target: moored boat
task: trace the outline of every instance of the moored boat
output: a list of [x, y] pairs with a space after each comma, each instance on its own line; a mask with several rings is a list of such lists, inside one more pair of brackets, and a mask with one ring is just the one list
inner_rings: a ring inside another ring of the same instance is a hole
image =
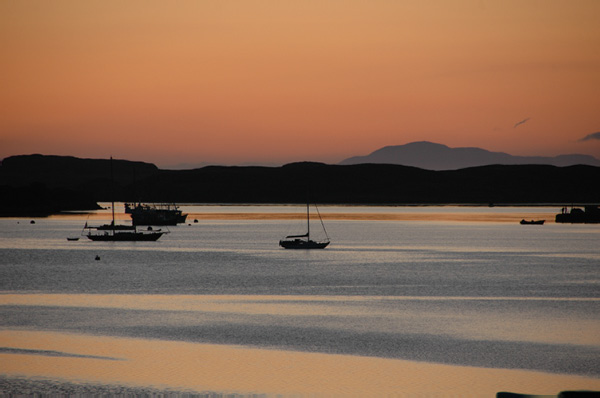
[[543, 225], [545, 221], [545, 220], [529, 220], [522, 219], [520, 222], [521, 225]]
[[308, 202], [306, 207], [307, 215], [307, 231], [305, 234], [297, 235], [289, 235], [278, 242], [280, 246], [286, 249], [322, 249], [326, 247], [330, 244], [330, 240], [325, 229], [324, 225], [317, 207], [315, 206], [322, 227], [326, 237], [326, 239], [318, 241], [311, 239], [310, 232], [310, 208]]
[[176, 225], [180, 223], [185, 223], [187, 216], [174, 204], [151, 204], [133, 203], [135, 204], [125, 203], [125, 213], [130, 214], [132, 221], [134, 225]]
[[142, 230], [101, 230], [104, 232], [99, 232], [93, 233], [94, 227], [88, 227], [88, 233], [86, 236], [93, 241], [157, 241], [167, 231], [155, 230], [146, 231]]
[[566, 206], [561, 209], [561, 213], [555, 216], [555, 222], [560, 223], [600, 223], [600, 207], [595, 205], [586, 205], [583, 209], [575, 207], [572, 207], [570, 212]]
[[289, 240], [289, 236], [285, 239], [280, 241], [279, 245], [286, 249], [322, 249], [328, 246], [330, 242], [326, 241], [320, 242], [314, 241], [308, 238], [306, 240], [298, 238], [297, 239]]
[[[91, 241], [155, 241], [169, 231], [153, 230], [150, 226], [145, 230], [140, 230], [134, 225], [116, 225], [115, 222], [114, 199], [111, 204], [112, 222], [108, 224], [97, 226], [88, 226], [87, 222], [85, 223], [84, 230], [87, 229], [88, 231], [86, 235]], [[111, 181], [113, 180], [112, 163], [112, 156], [111, 159]]]
[[131, 225], [115, 225], [113, 220], [110, 224], [106, 224], [94, 227], [95, 229], [100, 230], [115, 230], [120, 231], [135, 230], [135, 226]]

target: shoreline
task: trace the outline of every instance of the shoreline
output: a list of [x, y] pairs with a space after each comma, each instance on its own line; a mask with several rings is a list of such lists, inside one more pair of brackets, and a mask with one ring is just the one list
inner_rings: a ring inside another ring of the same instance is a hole
[[[372, 207], [370, 212], [368, 206], [363, 207], [357, 206], [346, 207], [340, 206], [323, 206], [319, 212], [322, 220], [339, 221], [399, 221], [422, 222], [488, 222], [517, 223], [524, 219], [543, 219], [548, 223], [555, 223], [555, 217], [558, 211], [543, 211], [543, 207], [531, 208], [532, 212], [520, 207], [513, 210], [494, 211], [484, 207], [476, 207], [469, 211], [463, 211], [469, 207], [454, 207], [458, 211], [452, 211], [451, 207], [405, 207], [408, 211], [403, 211], [398, 207]], [[244, 221], [251, 220], [266, 221], [297, 220], [306, 218], [306, 213], [299, 209], [295, 211], [290, 208], [299, 206], [279, 207], [270, 211], [262, 208], [268, 206], [212, 206], [204, 212], [201, 206], [194, 207], [190, 205], [189, 209], [182, 209], [187, 216], [186, 222], [178, 224], [178, 226], [190, 225], [203, 220], [237, 220]], [[110, 218], [110, 212], [97, 212], [95, 213], [72, 213], [52, 215], [46, 219], [103, 222]], [[131, 222], [129, 214], [116, 212], [114, 218], [120, 222]], [[16, 217], [12, 219], [28, 219], [25, 217]]]
[[[479, 212], [484, 209], [504, 209], [519, 208], [523, 209], [556, 208], [550, 213], [552, 218], [564, 207], [583, 207], [589, 205], [598, 205], [594, 203], [504, 203], [497, 204], [481, 203], [359, 203], [318, 203], [323, 216], [328, 215], [345, 214], [338, 211], [328, 212], [327, 210], [332, 208], [349, 209], [364, 209], [368, 208], [384, 210], [395, 210], [404, 208], [412, 210], [421, 209], [427, 210], [424, 214], [432, 214], [430, 210], [437, 208], [444, 211], [450, 208], [465, 209], [472, 208]], [[287, 213], [281, 212], [264, 212], [260, 211], [244, 212], [232, 212], [224, 211], [218, 212], [190, 211], [184, 207], [201, 208], [241, 208], [245, 209], [254, 207], [259, 209], [267, 207], [290, 208], [307, 206], [304, 203], [188, 203], [175, 203], [183, 212], [188, 214], [188, 219], [193, 215], [197, 214], [201, 217], [206, 214], [210, 215], [219, 214], [275, 214], [282, 215]], [[0, 213], [0, 219], [21, 218], [72, 218], [76, 217], [83, 218], [90, 217], [94, 218], [110, 210], [110, 203], [99, 202], [99, 207], [95, 209], [65, 210], [50, 213], [30, 212]], [[118, 218], [123, 217], [129, 221], [129, 215], [120, 210], [114, 215]], [[122, 208], [125, 202], [115, 202], [117, 208]], [[388, 214], [384, 212], [362, 212], [368, 214]], [[357, 214], [361, 212], [349, 212], [349, 214]], [[390, 214], [398, 214], [394, 212]]]

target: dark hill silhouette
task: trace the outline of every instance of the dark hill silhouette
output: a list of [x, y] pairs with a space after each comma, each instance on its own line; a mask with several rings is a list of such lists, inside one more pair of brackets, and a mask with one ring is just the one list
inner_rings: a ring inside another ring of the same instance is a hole
[[[161, 170], [150, 164], [138, 162], [116, 161], [114, 166], [115, 184], [110, 184], [110, 167], [108, 159], [101, 160], [38, 156], [19, 158], [17, 163], [11, 158], [6, 159], [0, 168], [1, 209], [6, 210], [29, 199], [27, 209], [34, 210], [45, 202], [36, 200], [43, 191], [46, 203], [50, 197], [57, 206], [52, 208], [52, 212], [61, 210], [60, 202], [71, 196], [98, 202], [111, 200], [126, 201], [197, 203], [303, 203], [308, 198], [319, 203], [338, 204], [380, 204], [384, 205], [407, 204], [557, 204], [600, 203], [600, 167], [581, 165], [565, 167], [546, 165], [495, 165], [443, 171], [435, 171], [406, 166], [386, 164], [331, 165], [309, 162], [293, 163], [278, 167], [237, 167], [211, 166], [190, 170]], [[86, 209], [71, 202], [64, 209]], [[65, 163], [78, 166], [69, 168], [69, 178], [65, 178]]]
[[110, 181], [110, 159], [84, 159], [73, 157], [34, 154], [14, 156], [4, 159], [0, 166], [0, 216], [20, 215], [27, 216], [42, 216], [66, 210], [91, 210], [99, 208], [97, 201], [110, 201], [109, 193], [116, 187], [116, 195], [122, 185], [126, 185], [137, 179], [148, 179], [159, 171], [155, 165], [141, 162], [134, 162], [123, 160], [113, 160], [114, 184]]
[[314, 163], [295, 163], [279, 167], [209, 167], [181, 172], [161, 172], [153, 180], [153, 184], [144, 184], [150, 197], [163, 201], [222, 203], [302, 203], [310, 195], [311, 199], [320, 203], [341, 204], [495, 204], [586, 203], [600, 203], [600, 187], [592, 182], [600, 179], [600, 168], [591, 166], [578, 166], [560, 167], [544, 165], [485, 166], [452, 171], [433, 171], [404, 166], [381, 164], [366, 164], [345, 166]]
[[366, 156], [357, 156], [343, 160], [340, 164], [345, 165], [368, 163], [396, 164], [417, 167], [430, 170], [454, 170], [463, 168], [497, 164], [509, 165], [524, 164], [542, 164], [558, 166], [568, 166], [580, 164], [600, 166], [600, 160], [588, 155], [562, 155], [554, 157], [524, 156], [515, 156], [500, 152], [493, 152], [478, 148], [451, 148], [445, 145], [423, 141], [395, 146], [387, 146], [373, 152]]
[[[68, 156], [60, 156], [35, 154], [33, 155], [22, 155], [9, 157], [3, 160], [0, 169], [3, 184], [19, 186], [34, 183], [41, 183], [61, 187], [77, 187], [99, 181], [110, 181], [110, 159], [85, 159]], [[130, 182], [136, 178], [144, 179], [157, 173], [158, 169], [154, 164], [124, 160], [113, 159], [114, 180], [119, 183]]]

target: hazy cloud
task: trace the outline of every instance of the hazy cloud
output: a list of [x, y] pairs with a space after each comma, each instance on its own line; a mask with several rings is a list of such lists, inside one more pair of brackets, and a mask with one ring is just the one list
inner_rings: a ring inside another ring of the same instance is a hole
[[596, 132], [591, 134], [590, 134], [578, 140], [580, 142], [591, 140], [600, 140], [600, 132]]
[[531, 119], [529, 117], [515, 124], [514, 127], [515, 128], [520, 125], [528, 121], [529, 120]]

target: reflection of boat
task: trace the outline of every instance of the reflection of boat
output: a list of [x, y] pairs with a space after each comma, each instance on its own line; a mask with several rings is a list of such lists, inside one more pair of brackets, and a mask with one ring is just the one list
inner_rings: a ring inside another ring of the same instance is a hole
[[284, 239], [280, 240], [279, 245], [286, 249], [323, 249], [329, 245], [330, 241], [319, 213], [318, 209], [315, 205], [319, 219], [325, 233], [326, 239], [319, 241], [311, 240], [310, 235], [310, 212], [309, 205], [307, 202], [307, 230], [306, 234], [298, 235], [290, 235], [285, 237]]
[[[96, 241], [156, 241], [166, 232], [159, 230], [154, 230], [150, 227], [146, 230], [138, 230], [134, 224], [134, 226], [124, 225], [115, 225], [114, 199], [111, 206], [112, 214], [112, 223], [99, 226], [88, 226], [87, 221], [84, 227], [88, 232], [86, 236], [91, 240]], [[111, 181], [113, 180], [112, 171], [112, 156], [111, 159]]]
[[134, 225], [176, 225], [179, 223], [184, 223], [188, 214], [183, 214], [181, 210], [174, 204], [155, 204], [151, 205], [139, 203], [135, 204], [125, 203], [125, 213], [130, 214]]
[[588, 205], [583, 207], [585, 209], [577, 208], [571, 208], [570, 212], [566, 207], [562, 208], [561, 213], [556, 215], [555, 222], [560, 223], [600, 223], [600, 209], [598, 206]]
[[543, 225], [545, 221], [546, 220], [532, 220], [528, 221], [524, 219], [523, 218], [520, 222], [520, 224], [525, 225]]

